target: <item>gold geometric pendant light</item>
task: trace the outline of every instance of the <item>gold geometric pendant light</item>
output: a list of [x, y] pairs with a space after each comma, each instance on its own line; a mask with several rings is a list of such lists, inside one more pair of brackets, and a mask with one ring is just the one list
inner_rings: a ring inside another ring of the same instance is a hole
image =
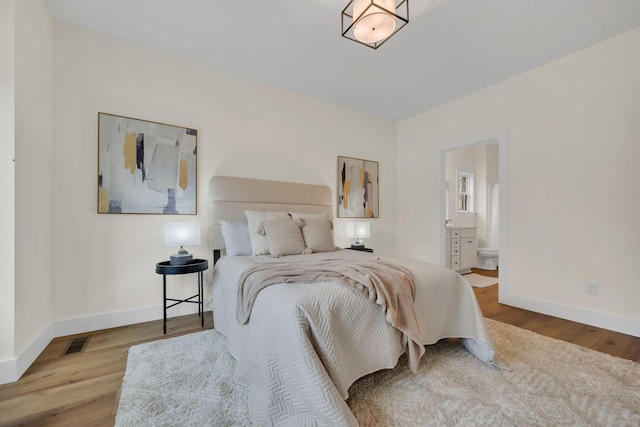
[[383, 44], [409, 22], [409, 0], [351, 0], [347, 5], [342, 12], [342, 34], [343, 36], [366, 46], [376, 49]]

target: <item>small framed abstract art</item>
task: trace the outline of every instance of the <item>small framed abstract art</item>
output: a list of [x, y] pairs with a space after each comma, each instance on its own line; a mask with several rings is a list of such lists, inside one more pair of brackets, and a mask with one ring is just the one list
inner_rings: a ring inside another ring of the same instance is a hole
[[379, 218], [379, 165], [377, 161], [373, 161], [347, 157], [338, 156], [338, 198], [337, 203], [338, 207], [337, 212], [337, 217], [366, 218]]
[[197, 131], [193, 129], [104, 113], [98, 113], [98, 184], [97, 213], [138, 214], [197, 214]]

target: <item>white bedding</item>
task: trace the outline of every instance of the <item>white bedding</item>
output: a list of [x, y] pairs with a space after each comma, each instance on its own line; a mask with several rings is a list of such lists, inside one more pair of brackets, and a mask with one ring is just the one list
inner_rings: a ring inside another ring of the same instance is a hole
[[[214, 269], [213, 296], [214, 327], [226, 336], [229, 350], [237, 361], [234, 379], [249, 388], [249, 409], [254, 425], [303, 426], [358, 426], [345, 401], [350, 385], [360, 377], [381, 369], [394, 367], [403, 350], [399, 331], [387, 324], [380, 308], [348, 288], [335, 283], [279, 284], [267, 287], [257, 296], [248, 325], [242, 325], [236, 321], [237, 281], [244, 270], [260, 263], [283, 262], [266, 256], [240, 256], [220, 258]], [[450, 269], [422, 262], [381, 256], [386, 261], [398, 263], [410, 269], [416, 278], [416, 307], [422, 340], [425, 345], [450, 337], [463, 338], [466, 348], [484, 362], [491, 364], [494, 358], [494, 348], [472, 289], [462, 277]], [[286, 261], [317, 259], [354, 258], [377, 258], [374, 254], [356, 251], [344, 250], [335, 252], [289, 256]]]

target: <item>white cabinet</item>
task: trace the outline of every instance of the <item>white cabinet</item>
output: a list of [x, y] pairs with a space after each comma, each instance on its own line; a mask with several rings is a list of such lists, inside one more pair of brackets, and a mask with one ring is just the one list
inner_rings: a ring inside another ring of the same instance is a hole
[[460, 270], [460, 229], [447, 228], [446, 231], [447, 248], [446, 259], [446, 266], [455, 270]]
[[465, 229], [461, 230], [460, 247], [460, 255], [461, 259], [460, 264], [460, 269], [466, 272], [476, 265], [477, 261], [477, 249], [476, 228], [472, 229]]
[[464, 273], [469, 272], [470, 268], [475, 266], [477, 258], [476, 252], [477, 248], [476, 228], [446, 228], [445, 233], [445, 265], [450, 268], [459, 272]]

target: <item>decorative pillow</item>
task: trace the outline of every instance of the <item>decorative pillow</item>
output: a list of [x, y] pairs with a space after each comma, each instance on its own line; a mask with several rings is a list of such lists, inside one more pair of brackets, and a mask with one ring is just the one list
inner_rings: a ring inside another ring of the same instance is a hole
[[221, 224], [221, 231], [225, 244], [226, 254], [227, 256], [250, 255], [252, 254], [252, 249], [247, 222], [243, 221], [224, 221], [222, 220], [218, 222]]
[[312, 252], [331, 252], [336, 250], [333, 238], [331, 222], [326, 216], [322, 219], [316, 218], [306, 218], [302, 220], [303, 224], [302, 233], [306, 247]]
[[264, 230], [268, 243], [268, 247], [271, 257], [275, 258], [289, 255], [302, 254], [306, 249], [301, 229], [302, 222], [290, 220], [266, 220], [263, 222]]
[[245, 213], [248, 223], [248, 227], [252, 250], [253, 255], [266, 255], [270, 254], [267, 238], [265, 235], [258, 234], [258, 231], [264, 220], [290, 220], [289, 214], [286, 212], [256, 211], [246, 210]]

